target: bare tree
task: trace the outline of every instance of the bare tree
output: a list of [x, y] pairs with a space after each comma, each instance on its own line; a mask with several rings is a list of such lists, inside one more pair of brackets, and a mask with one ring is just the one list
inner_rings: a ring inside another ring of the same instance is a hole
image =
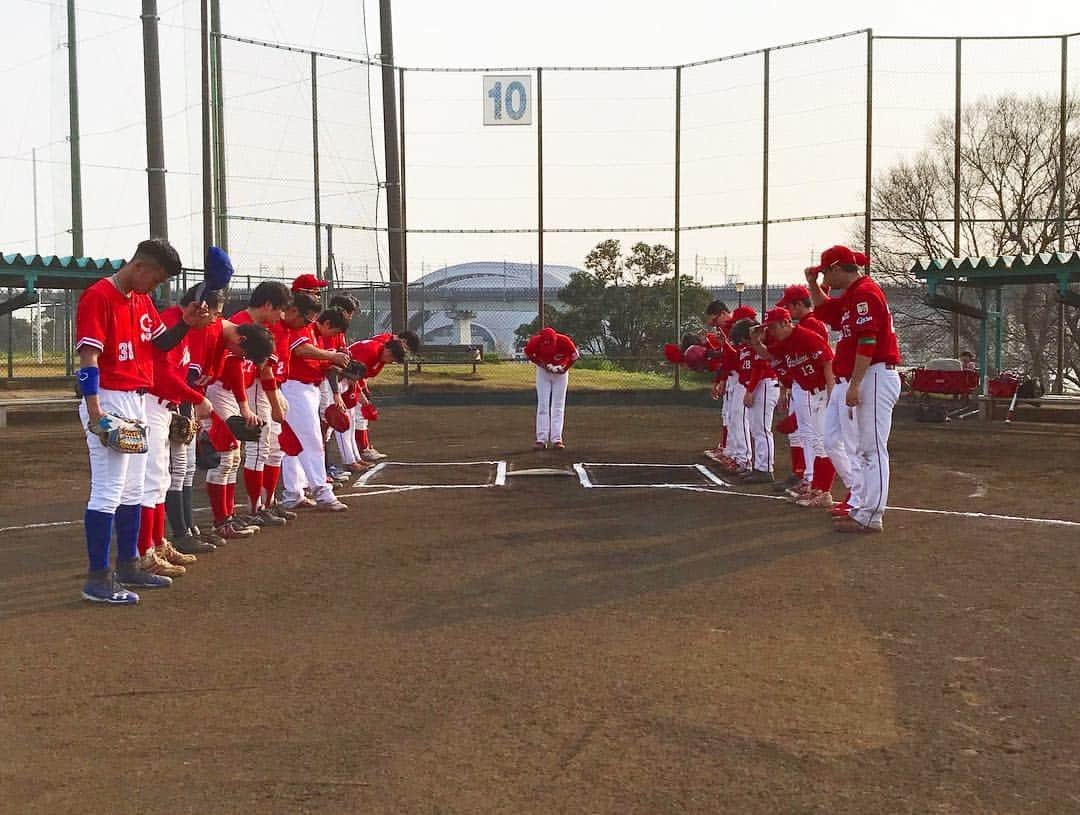
[[[1080, 245], [1080, 110], [1074, 102], [1068, 106], [1064, 190], [1059, 189], [1059, 101], [1055, 98], [1009, 95], [970, 104], [962, 112], [959, 176], [960, 186], [960, 256], [1033, 254], [1057, 251], [1059, 234], [1058, 196], [1065, 195], [1065, 245], [1070, 252]], [[895, 319], [909, 349], [922, 349], [922, 356], [944, 354], [951, 343], [951, 315], [925, 306], [921, 286], [908, 271], [917, 257], [953, 257], [954, 120], [945, 116], [930, 130], [928, 147], [910, 161], [900, 161], [875, 178], [872, 194], [876, 220], [871, 251], [876, 275], [894, 290]], [[1004, 289], [1004, 364], [1023, 366], [1046, 387], [1055, 362], [1058, 309], [1055, 288], [1048, 286], [1029, 286]], [[1077, 310], [1066, 309], [1066, 379], [1080, 385]], [[961, 341], [970, 348], [977, 340], [978, 322], [961, 317]], [[967, 302], [975, 303], [969, 292]]]

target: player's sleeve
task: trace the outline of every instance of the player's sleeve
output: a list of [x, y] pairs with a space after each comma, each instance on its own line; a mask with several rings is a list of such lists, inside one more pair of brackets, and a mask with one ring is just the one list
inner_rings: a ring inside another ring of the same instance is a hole
[[807, 335], [806, 345], [812, 356], [816, 359], [823, 361], [831, 361], [834, 357], [834, 353], [828, 342], [815, 332], [811, 331]]
[[246, 390], [244, 386], [243, 364], [244, 358], [230, 354], [225, 357], [220, 379], [222, 383], [234, 396], [239, 404], [246, 404]]
[[858, 355], [873, 357], [878, 343], [878, 336], [883, 326], [887, 324], [882, 320], [883, 304], [875, 298], [867, 296], [862, 296], [853, 301], [852, 308], [854, 315], [852, 331], [856, 341], [856, 350]]
[[156, 339], [166, 331], [167, 327], [163, 321], [152, 300], [149, 296], [146, 296], [146, 314], [149, 319], [151, 330], [151, 340]]
[[573, 341], [568, 336], [560, 335], [560, 343], [563, 347], [561, 349], [567, 361], [564, 364], [564, 369], [569, 370], [579, 358], [579, 353]]
[[155, 389], [158, 395], [171, 402], [190, 402], [194, 404], [201, 403], [204, 397], [201, 393], [189, 386], [185, 380], [185, 372], [177, 366], [166, 366], [158, 368], [155, 372]]
[[527, 342], [524, 348], [524, 353], [527, 359], [536, 364], [540, 364], [537, 359], [537, 350], [539, 343], [539, 336], [532, 336]]
[[842, 298], [833, 298], [827, 300], [819, 306], [815, 307], [814, 312], [815, 316], [824, 323], [830, 326], [835, 330], [840, 330], [840, 321], [843, 315], [844, 309], [842, 302]]
[[78, 303], [76, 315], [75, 347], [76, 353], [84, 346], [91, 347], [99, 351], [103, 351], [108, 337], [109, 320], [108, 307], [103, 296], [94, 288], [87, 288], [81, 296]]

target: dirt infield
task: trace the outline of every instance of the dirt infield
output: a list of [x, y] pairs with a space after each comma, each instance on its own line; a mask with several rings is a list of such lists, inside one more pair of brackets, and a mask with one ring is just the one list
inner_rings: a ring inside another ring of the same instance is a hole
[[[836, 536], [823, 516], [773, 500], [763, 488], [701, 492], [682, 489], [585, 489], [571, 477], [508, 478], [506, 486], [481, 489], [346, 488], [349, 513], [304, 516], [297, 524], [205, 556], [170, 590], [148, 594], [135, 609], [92, 608], [77, 599], [85, 558], [80, 524], [88, 469], [81, 435], [73, 423], [0, 431], [0, 766], [0, 811], [16, 813], [418, 813], [1080, 813], [1080, 626], [1080, 526], [930, 512], [890, 511], [882, 536]], [[574, 408], [568, 415], [566, 453], [533, 453], [528, 408], [387, 408], [372, 432], [378, 446], [399, 461], [507, 461], [510, 468], [571, 467], [574, 462], [699, 464], [696, 452], [715, 441], [717, 412], [702, 408]], [[903, 425], [894, 429], [892, 504], [899, 507], [1080, 522], [1077, 482], [1080, 435], [1067, 429]]]

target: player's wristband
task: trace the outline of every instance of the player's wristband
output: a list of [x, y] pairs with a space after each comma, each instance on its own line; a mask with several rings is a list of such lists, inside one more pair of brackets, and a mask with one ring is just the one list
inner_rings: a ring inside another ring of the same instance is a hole
[[94, 366], [88, 366], [80, 369], [77, 375], [77, 379], [80, 391], [84, 397], [93, 396], [97, 396], [99, 389], [99, 382], [100, 372], [98, 367]]

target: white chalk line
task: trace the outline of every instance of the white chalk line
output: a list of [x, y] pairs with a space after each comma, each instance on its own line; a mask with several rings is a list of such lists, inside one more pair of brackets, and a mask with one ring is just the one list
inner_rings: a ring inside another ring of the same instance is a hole
[[653, 488], [696, 487], [701, 485], [685, 482], [670, 482], [612, 485], [595, 483], [588, 475], [587, 469], [591, 467], [601, 468], [606, 467], [651, 468], [683, 469], [692, 471], [702, 476], [704, 480], [716, 486], [725, 487], [731, 486], [719, 478], [706, 467], [700, 464], [681, 464], [615, 463], [581, 462], [573, 465], [582, 486], [588, 489], [625, 488]]
[[[501, 487], [506, 485], [507, 469], [507, 462], [503, 460], [486, 461], [424, 462], [413, 462], [383, 461], [368, 471], [362, 474], [351, 486], [355, 488], [406, 487], [417, 489], [457, 489]], [[491, 480], [485, 484], [435, 485], [408, 484], [402, 485], [374, 484], [368, 483], [371, 478], [389, 466], [414, 467], [439, 466], [483, 466], [496, 468], [494, 473], [490, 476]]]

